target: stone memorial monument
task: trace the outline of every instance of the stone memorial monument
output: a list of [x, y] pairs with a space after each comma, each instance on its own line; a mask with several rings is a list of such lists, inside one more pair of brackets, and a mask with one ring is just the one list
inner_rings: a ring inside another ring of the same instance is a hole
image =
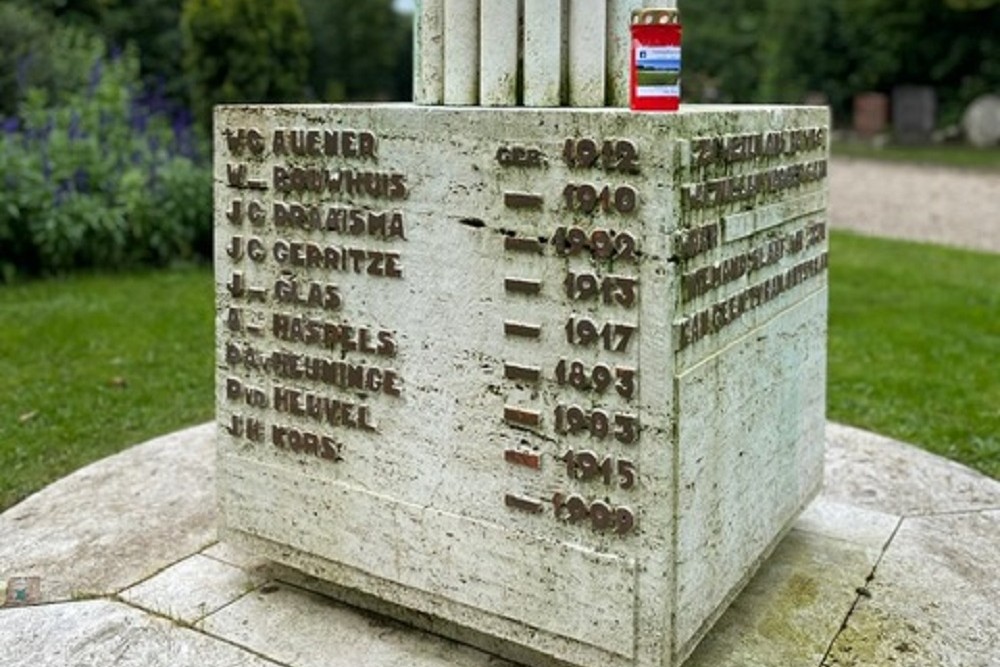
[[327, 582], [328, 593], [531, 665], [669, 667], [683, 660], [760, 564], [821, 483], [826, 366], [828, 111], [823, 107], [685, 106], [676, 114], [639, 114], [626, 111], [629, 15], [641, 0], [551, 2], [494, 0], [435, 0], [418, 9], [416, 104], [221, 107], [215, 116], [219, 470], [223, 538]]

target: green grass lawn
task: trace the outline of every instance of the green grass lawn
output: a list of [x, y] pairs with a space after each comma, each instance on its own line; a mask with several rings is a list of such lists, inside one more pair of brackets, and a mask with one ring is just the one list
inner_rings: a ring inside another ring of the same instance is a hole
[[1000, 256], [920, 244], [868, 238], [836, 232], [831, 238], [831, 272], [828, 417], [916, 444], [1000, 478]]
[[833, 156], [850, 157], [886, 161], [977, 169], [981, 170], [1000, 171], [1000, 148], [979, 149], [963, 145], [938, 145], [916, 146], [890, 145], [880, 148], [857, 142], [834, 142], [831, 147]]
[[[208, 268], [77, 278], [0, 287], [0, 508], [7, 507], [47, 484], [88, 463], [146, 439], [213, 418], [213, 280]], [[916, 444], [1000, 478], [1000, 262], [1000, 256], [836, 233], [832, 234], [829, 363], [829, 418]]]
[[214, 410], [213, 375], [213, 278], [208, 268], [130, 274], [87, 276], [0, 287], [0, 508], [5, 508], [45, 485], [90, 462], [157, 435], [211, 419]]

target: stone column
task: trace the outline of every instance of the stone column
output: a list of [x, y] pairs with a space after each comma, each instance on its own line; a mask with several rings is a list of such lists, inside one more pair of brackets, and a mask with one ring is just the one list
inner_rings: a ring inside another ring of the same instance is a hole
[[449, 105], [474, 105], [478, 103], [480, 65], [479, 50], [480, 20], [480, 0], [444, 0], [444, 104]]
[[483, 106], [513, 106], [517, 104], [517, 68], [519, 53], [519, 0], [481, 0], [480, 15], [480, 62], [479, 103]]
[[413, 87], [414, 103], [424, 105], [441, 105], [444, 101], [444, 0], [421, 0], [415, 14], [414, 59], [414, 74]]
[[568, 49], [569, 66], [568, 71], [568, 91], [569, 107], [602, 107], [605, 103], [605, 76], [607, 45], [606, 38], [608, 11], [607, 2], [591, 0], [569, 0], [568, 9], [569, 40]]
[[[629, 76], [631, 41], [630, 25], [632, 12], [643, 7], [643, 0], [608, 0], [607, 40], [606, 107], [629, 107]], [[652, 0], [644, 0], [649, 5]]]
[[558, 107], [562, 101], [562, 77], [564, 54], [562, 35], [565, 18], [564, 0], [524, 0], [524, 94], [523, 105], [530, 107]]

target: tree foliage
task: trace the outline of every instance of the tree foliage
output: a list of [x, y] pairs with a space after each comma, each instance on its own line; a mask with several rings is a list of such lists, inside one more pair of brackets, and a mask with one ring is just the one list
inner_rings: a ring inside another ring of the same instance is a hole
[[184, 66], [191, 82], [191, 105], [202, 127], [209, 127], [213, 105], [221, 103], [302, 101], [308, 72], [310, 39], [299, 0], [185, 0], [181, 20], [184, 43]]
[[182, 0], [17, 0], [25, 9], [31, 9], [33, 15], [57, 19], [60, 25], [73, 25], [101, 37], [110, 47], [119, 49], [132, 48], [138, 54], [142, 79], [147, 87], [163, 87], [175, 102], [186, 101], [187, 91], [182, 69], [180, 19]]
[[312, 43], [309, 83], [315, 98], [325, 101], [399, 99], [410, 99], [412, 59], [412, 22], [409, 16], [403, 16], [394, 11], [392, 0], [302, 0], [303, 9], [307, 17]]
[[1000, 0], [813, 0], [809, 2], [790, 2], [786, 0], [719, 0], [713, 3], [698, 3], [684, 9], [686, 90], [692, 99], [712, 98], [703, 82], [712, 82], [719, 88], [718, 99], [739, 101], [800, 102], [809, 91], [823, 92], [842, 118], [847, 115], [853, 95], [870, 90], [889, 92], [895, 85], [928, 85], [935, 88], [940, 102], [942, 122], [955, 122], [966, 105], [978, 95], [1000, 88], [1000, 44], [995, 36], [1000, 33]]

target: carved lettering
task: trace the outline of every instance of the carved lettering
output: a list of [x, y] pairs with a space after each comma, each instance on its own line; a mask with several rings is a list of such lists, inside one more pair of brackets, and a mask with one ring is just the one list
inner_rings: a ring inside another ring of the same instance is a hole
[[328, 435], [319, 435], [309, 432], [285, 426], [273, 426], [271, 430], [271, 441], [274, 446], [280, 449], [286, 449], [296, 453], [304, 453], [333, 462], [340, 462], [344, 460], [342, 455], [343, 445]]
[[318, 244], [278, 240], [273, 247], [273, 256], [279, 265], [294, 267], [318, 269], [398, 279], [402, 277], [402, 270], [399, 253], [378, 251], [351, 247], [335, 246], [323, 246]]
[[338, 286], [331, 284], [326, 284], [315, 282], [302, 283], [293, 278], [282, 278], [275, 281], [274, 294], [276, 302], [284, 304], [293, 304], [311, 308], [320, 308], [331, 311], [339, 310], [342, 306], [342, 299]]
[[356, 327], [345, 324], [332, 323], [289, 314], [275, 313], [272, 317], [272, 335], [283, 342], [296, 343], [333, 350], [337, 349], [347, 352], [355, 352], [393, 358], [397, 354], [398, 346], [393, 332], [383, 330], [377, 331], [363, 327]]
[[408, 193], [405, 175], [399, 173], [364, 171], [346, 168], [334, 170], [316, 167], [276, 166], [273, 169], [273, 185], [275, 190], [281, 193], [326, 193], [356, 197], [397, 200], [405, 199]]
[[682, 188], [682, 203], [686, 209], [694, 210], [717, 207], [733, 203], [747, 202], [759, 196], [781, 192], [825, 179], [828, 174], [828, 165], [826, 159], [811, 162], [782, 166], [767, 171], [711, 180], [701, 183], [686, 185]]
[[275, 156], [282, 157], [286, 156], [323, 158], [338, 157], [377, 160], [377, 137], [369, 131], [301, 129], [294, 129], [279, 129], [275, 131], [272, 144], [272, 150]]
[[824, 253], [800, 263], [788, 270], [750, 287], [724, 300], [687, 317], [675, 326], [679, 349], [683, 349], [710, 335], [718, 332], [738, 320], [745, 314], [773, 300], [782, 294], [811, 279], [824, 274], [828, 267], [828, 254]]
[[402, 212], [396, 211], [389, 212], [347, 207], [311, 205], [275, 202], [273, 211], [275, 227], [280, 230], [292, 228], [308, 231], [323, 231], [352, 236], [366, 236], [385, 240], [400, 239], [405, 240], [404, 220]]
[[273, 391], [274, 411], [325, 423], [333, 427], [372, 432], [377, 430], [367, 405], [361, 404], [308, 392], [276, 386]]
[[254, 155], [258, 156], [264, 153], [266, 146], [263, 134], [259, 130], [242, 128], [234, 130], [226, 130], [224, 133], [227, 147], [230, 153], [236, 156], [240, 156], [246, 148]]
[[541, 168], [546, 166], [545, 156], [540, 150], [515, 146], [510, 147], [504, 146], [498, 149], [496, 155], [497, 162], [503, 167]]

